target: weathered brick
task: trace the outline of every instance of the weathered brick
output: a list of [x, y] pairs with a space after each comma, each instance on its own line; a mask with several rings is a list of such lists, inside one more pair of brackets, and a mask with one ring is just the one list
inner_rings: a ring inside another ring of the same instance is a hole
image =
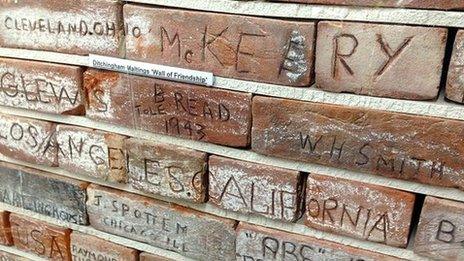
[[73, 66], [15, 59], [0, 58], [0, 105], [29, 109], [44, 112], [62, 114], [84, 114], [84, 102], [82, 94], [82, 75], [83, 71], [78, 66]]
[[274, 1], [281, 2], [309, 3], [312, 4], [323, 4], [357, 6], [385, 7], [413, 8], [426, 9], [442, 9], [446, 10], [455, 9], [464, 9], [464, 2], [457, 0], [439, 0], [441, 1], [433, 0], [406, 0], [408, 1], [400, 0], [340, 0], [276, 0]]
[[245, 213], [252, 213], [275, 219], [291, 222], [299, 219], [302, 211], [303, 181], [298, 171], [289, 170], [270, 166], [226, 158], [218, 156], [210, 156], [209, 161], [209, 202], [217, 205], [225, 209]]
[[427, 195], [424, 203], [421, 214], [419, 223], [416, 234], [414, 245], [414, 250], [417, 254], [426, 256], [438, 260], [462, 260], [464, 257], [464, 246], [462, 243], [464, 240], [464, 203], [450, 200], [435, 198]]
[[97, 229], [114, 234], [150, 244], [154, 246], [177, 252], [186, 256], [202, 260], [230, 260], [234, 258], [235, 240], [235, 221], [188, 209], [177, 205], [117, 190], [102, 187], [91, 184], [88, 189], [89, 200], [87, 202], [90, 224]]
[[58, 156], [58, 163], [61, 168], [68, 170], [79, 175], [85, 175], [113, 182], [127, 182], [126, 163], [123, 148], [125, 136], [92, 129], [66, 125], [57, 125], [56, 139], [59, 147]]
[[57, 149], [54, 135], [56, 126], [54, 123], [31, 119], [8, 115], [4, 114], [0, 114], [0, 154], [12, 158], [30, 163], [34, 163], [44, 165], [53, 166], [57, 166]]
[[13, 1], [0, 1], [0, 46], [7, 47], [33, 49], [84, 55], [90, 53], [114, 56], [122, 54], [124, 42], [123, 38], [122, 5], [120, 1], [106, 0], [88, 1], [84, 0], [74, 1], [47, 0], [37, 1], [33, 0]]
[[306, 202], [305, 224], [310, 227], [321, 230], [394, 246], [399, 247], [406, 247], [408, 238], [415, 198], [414, 194], [384, 187], [333, 177], [310, 174], [307, 181]]
[[140, 258], [139, 261], [174, 261], [174, 259], [172, 259], [164, 257], [149, 253], [145, 253], [145, 252], [140, 254]]
[[12, 254], [8, 252], [2, 251], [0, 251], [0, 260], [3, 261], [31, 261], [31, 259], [30, 259]]
[[[0, 210], [0, 244], [3, 245], [9, 246], [13, 244], [12, 238], [11, 235], [9, 217], [10, 213], [6, 211]], [[0, 260], [2, 260], [1, 257]]]
[[318, 30], [316, 60], [316, 85], [322, 89], [337, 92], [349, 92], [368, 95], [398, 98], [423, 100], [436, 98], [438, 94], [446, 44], [447, 28], [361, 23], [326, 21], [318, 23]]
[[251, 94], [228, 91], [166, 81], [112, 72], [90, 69], [85, 72], [84, 83], [88, 98], [87, 116], [93, 119], [143, 130], [231, 146], [243, 147], [249, 145], [249, 140], [251, 121]]
[[0, 162], [0, 202], [29, 210], [67, 222], [78, 224], [88, 224], [86, 210], [86, 191], [87, 183], [59, 176], [33, 169], [7, 163]]
[[252, 147], [254, 151], [267, 155], [343, 168], [391, 177], [410, 180], [434, 185], [464, 188], [464, 167], [460, 159], [464, 156], [464, 123], [461, 121], [412, 115], [360, 108], [260, 97], [255, 97], [253, 105], [253, 116]]
[[48, 260], [71, 261], [70, 245], [70, 234], [71, 230], [53, 225], [28, 217], [12, 213], [10, 216], [10, 220], [13, 239], [15, 247], [21, 250], [33, 253]]
[[446, 98], [459, 103], [464, 103], [464, 41], [464, 30], [458, 30], [455, 40], [451, 58], [449, 66], [447, 79], [446, 90]]
[[72, 259], [77, 261], [81, 260], [124, 261], [138, 261], [138, 251], [127, 247], [110, 242], [94, 236], [88, 235], [75, 231], [71, 232], [71, 251]]
[[299, 86], [309, 86], [313, 80], [314, 43], [315, 39], [315, 22], [308, 22], [290, 21], [243, 16], [147, 7], [128, 4], [124, 6], [124, 17], [129, 33], [126, 38], [126, 56], [131, 59], [213, 72], [215, 75], [257, 81]]
[[168, 144], [164, 144], [140, 139], [131, 138], [125, 141], [128, 164], [128, 170], [129, 184], [136, 189], [151, 194], [189, 200], [200, 203], [205, 201], [207, 180], [206, 176], [207, 162], [206, 164], [207, 154], [202, 152], [197, 151]]
[[283, 231], [259, 226], [247, 223], [240, 222], [237, 228], [237, 240], [236, 251], [237, 261], [280, 260], [290, 261], [295, 260], [363, 260], [367, 261], [382, 260], [400, 260], [390, 256], [353, 247], [307, 236], [299, 235]]

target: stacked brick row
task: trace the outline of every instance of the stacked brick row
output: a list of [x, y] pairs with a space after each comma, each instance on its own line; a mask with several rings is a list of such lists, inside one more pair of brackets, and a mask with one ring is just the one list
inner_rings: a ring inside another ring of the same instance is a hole
[[[0, 163], [0, 202], [58, 220], [92, 228], [200, 260], [285, 260], [334, 259], [361, 260], [396, 259], [373, 250], [367, 250], [214, 215], [171, 203], [169, 199], [201, 205], [209, 204], [224, 210], [290, 223], [302, 222], [312, 229], [404, 249], [414, 237], [414, 251], [420, 256], [452, 260], [462, 258], [462, 232], [464, 203], [413, 193], [332, 176], [328, 173], [308, 173], [209, 154], [202, 151], [81, 126], [76, 126], [0, 113], [0, 155], [24, 162], [67, 170], [71, 178], [4, 162]], [[464, 34], [458, 31], [453, 50], [447, 50], [447, 42], [453, 43], [447, 28], [327, 21], [293, 21], [170, 9], [105, 0], [67, 2], [49, 1], [0, 2], [0, 46], [43, 50], [84, 55], [92, 53], [212, 72], [219, 76], [308, 88], [314, 83], [323, 90], [395, 98], [425, 100], [437, 98], [442, 76], [448, 71], [446, 94], [451, 101], [462, 102], [464, 90], [460, 69]], [[216, 144], [229, 151], [233, 147], [287, 160], [313, 163], [443, 187], [464, 188], [462, 160], [463, 153], [464, 122], [449, 119], [274, 98], [75, 66], [0, 57], [0, 105], [52, 114], [75, 115], [116, 126]], [[2, 218], [4, 244], [53, 260], [84, 260], [95, 253], [121, 260], [137, 260], [139, 252], [94, 237], [4, 211]], [[450, 63], [444, 62], [445, 52], [452, 53]], [[133, 193], [117, 189], [120, 185], [129, 187]], [[120, 257], [110, 257], [112, 252], [120, 253]]]

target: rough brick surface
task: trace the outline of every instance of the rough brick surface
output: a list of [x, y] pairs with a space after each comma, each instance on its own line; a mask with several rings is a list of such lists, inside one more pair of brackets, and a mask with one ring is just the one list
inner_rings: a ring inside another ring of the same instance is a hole
[[426, 256], [438, 260], [462, 260], [464, 257], [464, 246], [462, 243], [464, 239], [464, 203], [427, 196], [423, 206], [417, 231], [414, 244], [414, 250], [417, 254]]
[[237, 226], [237, 242], [236, 251], [237, 261], [279, 260], [289, 261], [296, 260], [363, 260], [367, 261], [382, 260], [400, 260], [395, 258], [378, 253], [352, 247], [307, 236], [299, 235], [246, 223], [242, 222]]
[[18, 48], [34, 49], [76, 54], [87, 54], [91, 53], [114, 56], [122, 55], [123, 45], [122, 5], [119, 1], [107, 0], [89, 1], [85, 0], [71, 1], [49, 0], [37, 1], [33, 0], [13, 1], [0, 1], [0, 46]]
[[[0, 209], [0, 244], [3, 245], [9, 246], [13, 243], [11, 235], [9, 217], [10, 213], [6, 211], [1, 211]], [[2, 260], [1, 257], [0, 260]]]
[[185, 68], [189, 68], [213, 72], [215, 75], [243, 79], [299, 86], [309, 86], [312, 81], [312, 75], [314, 55], [315, 22], [300, 22], [231, 15], [138, 6], [129, 4], [124, 6], [124, 17], [129, 33], [126, 39], [127, 58]]
[[433, 0], [406, 0], [408, 1], [400, 0], [336, 0], [277, 0], [275, 1], [282, 2], [308, 3], [315, 4], [325, 4], [346, 5], [359, 6], [382, 7], [398, 7], [409, 8], [432, 9], [442, 9], [446, 10], [453, 9], [464, 9], [464, 2], [457, 0], [439, 0], [441, 1]]
[[71, 254], [73, 260], [81, 260], [124, 261], [138, 261], [138, 251], [127, 247], [110, 242], [94, 236], [88, 235], [75, 231], [73, 231], [71, 235]]
[[89, 200], [87, 202], [90, 224], [96, 229], [150, 244], [154, 246], [177, 252], [185, 256], [201, 260], [230, 260], [234, 259], [235, 239], [235, 221], [203, 213], [172, 204], [141, 196], [94, 185], [90, 185], [88, 189]]
[[461, 159], [464, 155], [464, 123], [460, 121], [350, 107], [293, 101], [272, 98], [256, 97], [253, 104], [253, 113], [252, 150], [267, 155], [343, 168], [436, 185], [464, 188], [464, 171]]
[[88, 96], [88, 105], [87, 116], [93, 119], [143, 130], [197, 140], [233, 146], [243, 147], [249, 144], [249, 140], [251, 121], [251, 94], [228, 91], [172, 82], [117, 73], [91, 69], [86, 71], [84, 78], [84, 83]]
[[71, 261], [70, 244], [70, 229], [61, 228], [32, 218], [12, 213], [10, 216], [10, 220], [13, 239], [15, 247], [21, 250], [33, 253], [48, 260], [67, 261]]
[[310, 174], [307, 181], [306, 202], [305, 224], [313, 228], [339, 234], [398, 247], [406, 247], [408, 238], [415, 198], [414, 194], [393, 189], [333, 177]]
[[140, 258], [139, 261], [174, 261], [174, 259], [167, 258], [153, 254], [147, 253], [146, 254], [145, 252], [140, 254]]
[[126, 163], [123, 148], [124, 141], [127, 137], [116, 134], [92, 129], [66, 125], [57, 125], [56, 139], [59, 146], [58, 157], [58, 163], [60, 167], [78, 175], [85, 175], [113, 182], [127, 182]]
[[298, 171], [290, 170], [243, 161], [226, 158], [218, 156], [210, 156], [208, 164], [209, 166], [209, 202], [217, 205], [225, 209], [246, 213], [252, 213], [275, 219], [291, 222], [297, 220], [302, 212], [303, 182]]
[[206, 153], [176, 146], [131, 138], [125, 141], [128, 164], [128, 168], [129, 184], [136, 189], [147, 193], [181, 199], [185, 199], [200, 203], [205, 201], [207, 180], [206, 173], [207, 165], [206, 160], [207, 156]]
[[446, 98], [459, 103], [464, 103], [464, 30], [458, 30], [455, 40], [450, 63], [448, 71], [446, 90]]
[[318, 23], [318, 29], [316, 61], [316, 85], [322, 89], [337, 92], [350, 92], [375, 96], [425, 100], [436, 98], [438, 94], [445, 50], [447, 34], [447, 29], [443, 28], [363, 23], [326, 21]]
[[79, 67], [41, 62], [14, 59], [0, 58], [0, 105], [29, 109], [44, 112], [63, 114], [84, 114], [84, 102], [82, 94], [82, 71]]
[[57, 166], [57, 149], [54, 135], [56, 126], [54, 123], [31, 119], [12, 116], [4, 114], [0, 114], [0, 154], [8, 157], [27, 162], [51, 166]]
[[6, 163], [0, 163], [0, 202], [29, 210], [67, 222], [78, 224], [87, 224], [86, 201], [86, 189], [87, 183], [74, 180], [67, 178], [54, 175], [41, 171]]

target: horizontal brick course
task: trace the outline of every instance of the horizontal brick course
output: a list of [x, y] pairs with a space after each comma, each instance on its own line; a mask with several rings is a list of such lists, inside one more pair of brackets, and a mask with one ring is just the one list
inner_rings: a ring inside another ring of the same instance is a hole
[[281, 2], [293, 2], [297, 3], [320, 4], [329, 4], [340, 5], [359, 6], [382, 7], [416, 8], [425, 9], [442, 9], [446, 10], [453, 9], [464, 9], [464, 3], [458, 0], [442, 0], [438, 1], [434, 0], [410, 0], [406, 1], [402, 0], [374, 0], [376, 1], [368, 0], [275, 0]]

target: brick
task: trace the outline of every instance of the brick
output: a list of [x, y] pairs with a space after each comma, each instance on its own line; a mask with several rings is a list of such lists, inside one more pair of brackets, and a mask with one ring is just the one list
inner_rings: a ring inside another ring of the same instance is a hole
[[464, 203], [450, 200], [435, 198], [427, 195], [424, 203], [420, 217], [420, 219], [415, 238], [414, 246], [414, 250], [417, 254], [429, 257], [435, 260], [462, 260], [464, 257], [464, 246], [462, 243], [464, 239]]
[[348, 92], [376, 96], [410, 99], [424, 100], [436, 98], [439, 90], [442, 67], [446, 44], [447, 32], [445, 28], [393, 25], [325, 21], [318, 23], [318, 30], [316, 60], [316, 85], [322, 89], [335, 92]]
[[125, 143], [128, 162], [128, 168], [129, 184], [136, 189], [150, 194], [188, 200], [200, 203], [205, 201], [207, 180], [206, 174], [207, 164], [206, 162], [207, 154], [202, 152], [177, 146], [144, 140], [129, 138]]
[[252, 150], [267, 155], [365, 172], [395, 178], [403, 179], [440, 186], [464, 188], [464, 171], [461, 159], [464, 155], [463, 139], [464, 131], [464, 125], [461, 121], [412, 115], [360, 108], [259, 97], [255, 97], [253, 104], [253, 115]]
[[458, 30], [455, 40], [451, 58], [448, 71], [446, 89], [446, 98], [459, 103], [464, 103], [464, 74], [463, 70], [464, 64], [464, 30]]
[[8, 163], [0, 163], [0, 201], [7, 204], [36, 212], [43, 215], [52, 217], [59, 220], [71, 223], [84, 225], [88, 223], [86, 211], [86, 187], [88, 183], [50, 174], [45, 172]]
[[53, 225], [51, 224], [28, 217], [12, 213], [10, 216], [10, 220], [14, 246], [19, 249], [24, 251], [33, 253], [49, 260], [63, 260], [70, 261], [71, 259], [70, 246], [70, 234], [71, 230]]
[[359, 6], [384, 7], [410, 8], [429, 9], [442, 9], [446, 10], [457, 9], [464, 9], [464, 2], [457, 0], [442, 0], [438, 1], [434, 0], [410, 0], [406, 1], [402, 0], [374, 0], [376, 1], [368, 0], [275, 0], [278, 2], [292, 2], [299, 3], [322, 4], [338, 5]]
[[73, 231], [70, 236], [71, 240], [71, 254], [73, 260], [89, 260], [128, 261], [138, 261], [138, 251], [127, 247], [110, 242], [94, 236], [88, 235], [75, 231]]
[[140, 254], [140, 258], [139, 261], [174, 261], [174, 259], [172, 259], [160, 256], [154, 254], [146, 253], [145, 252]]
[[0, 251], [0, 260], [3, 261], [31, 261], [31, 259], [30, 259], [12, 254], [8, 252], [2, 251]]
[[363, 260], [367, 261], [382, 260], [400, 260], [390, 256], [328, 241], [307, 236], [300, 235], [246, 223], [240, 222], [237, 228], [237, 242], [236, 251], [237, 261], [279, 260]]
[[118, 56], [123, 54], [122, 4], [118, 1], [110, 0], [86, 1], [74, 1], [70, 3], [57, 0], [50, 0], [36, 1], [32, 0], [16, 1], [0, 1], [0, 46], [7, 47], [43, 50], [57, 52], [85, 55], [90, 53], [113, 56]]
[[302, 211], [303, 181], [298, 171], [289, 170], [270, 166], [226, 158], [218, 156], [210, 156], [209, 161], [209, 202], [210, 202], [222, 208], [247, 214], [251, 213], [271, 218], [289, 222], [295, 221], [299, 218]]
[[42, 112], [62, 114], [75, 114], [79, 115], [84, 114], [84, 102], [82, 94], [82, 75], [83, 71], [77, 66], [73, 66], [15, 59], [0, 58], [0, 105], [34, 110]]
[[92, 129], [66, 125], [57, 125], [56, 139], [59, 147], [58, 158], [59, 167], [77, 174], [78, 175], [85, 175], [112, 182], [127, 182], [126, 162], [123, 147], [124, 141], [126, 137], [121, 135]]
[[126, 38], [126, 58], [179, 67], [213, 72], [215, 75], [250, 80], [297, 86], [309, 86], [312, 82], [315, 34], [315, 22], [290, 21], [243, 16], [147, 7], [128, 4], [124, 6], [124, 16], [129, 32], [137, 32], [128, 34]]
[[320, 230], [398, 247], [407, 247], [410, 226], [414, 205], [415, 198], [414, 194], [393, 189], [334, 177], [310, 174], [307, 181], [306, 202], [305, 224], [310, 227]]
[[235, 239], [235, 221], [192, 210], [173, 204], [125, 192], [94, 185], [90, 185], [88, 189], [89, 200], [87, 202], [90, 224], [96, 229], [153, 245], [154, 246], [173, 251], [189, 257], [201, 260], [230, 260], [234, 259]]
[[84, 85], [89, 97], [88, 101], [87, 116], [93, 119], [137, 129], [197, 140], [232, 146], [243, 147], [249, 145], [249, 140], [251, 121], [251, 94], [228, 91], [166, 81], [98, 70], [86, 70], [84, 78]]
[[[9, 217], [10, 213], [6, 211], [0, 211], [0, 244], [2, 245], [11, 246], [13, 243], [11, 235]], [[2, 260], [1, 257], [0, 260]]]
[[54, 123], [2, 114], [0, 114], [0, 154], [14, 159], [23, 161], [25, 162], [51, 166], [57, 166], [57, 149], [54, 135], [56, 126]]

